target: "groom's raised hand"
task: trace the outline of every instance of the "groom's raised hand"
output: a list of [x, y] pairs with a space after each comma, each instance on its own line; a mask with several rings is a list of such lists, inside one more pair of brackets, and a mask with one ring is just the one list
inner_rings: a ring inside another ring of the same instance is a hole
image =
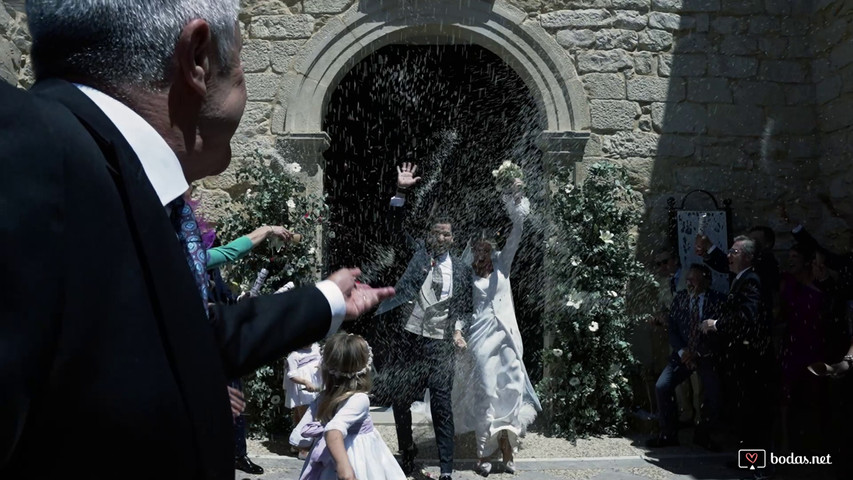
[[421, 180], [421, 177], [416, 177], [414, 176], [417, 170], [417, 165], [405, 161], [402, 165], [397, 167], [398, 174], [397, 185], [398, 193], [406, 194], [417, 182]]

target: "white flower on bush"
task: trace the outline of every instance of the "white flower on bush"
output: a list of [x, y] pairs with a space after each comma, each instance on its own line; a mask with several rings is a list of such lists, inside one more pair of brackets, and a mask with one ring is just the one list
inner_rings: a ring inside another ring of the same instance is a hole
[[309, 255], [314, 255], [315, 251], [315, 247], [311, 247], [308, 252]]
[[610, 386], [610, 388], [614, 390], [618, 389], [618, 387], [615, 383], [611, 383]]
[[286, 204], [288, 208], [291, 212], [296, 209], [296, 204], [294, 200], [292, 199], [288, 199], [286, 202]]
[[574, 184], [570, 183], [568, 183], [563, 189], [566, 194], [570, 194], [575, 188]]
[[284, 166], [284, 171], [288, 174], [292, 175], [297, 174], [301, 172], [301, 166], [297, 163], [285, 163]]
[[615, 291], [611, 290], [607, 292], [609, 296], [614, 297], [612, 298], [616, 298], [620, 295]]
[[570, 295], [568, 300], [567, 301], [566, 306], [571, 308], [578, 309], [579, 309], [582, 303], [583, 303], [583, 299], [578, 297], [579, 298], [577, 298], [572, 295]]
[[579, 266], [581, 262], [579, 261], [581, 260], [574, 256], [570, 259], [570, 264], [575, 267]]
[[560, 349], [556, 348], [552, 350], [552, 352], [555, 356], [560, 357], [563, 355], [563, 351]]
[[281, 399], [279, 395], [274, 395], [270, 398], [270, 402], [274, 405], [276, 405], [280, 403], [281, 401]]
[[245, 193], [246, 200], [252, 197], [252, 191], [251, 189], [247, 189]]
[[600, 230], [600, 238], [604, 244], [613, 244], [614, 242], [614, 234], [612, 233], [608, 230]]
[[492, 170], [492, 175], [496, 177], [503, 171], [509, 168], [513, 165], [511, 161], [507, 160], [503, 162], [502, 163], [497, 170]]
[[580, 380], [576, 377], [572, 377], [569, 381], [569, 384], [574, 387], [578, 386], [580, 384]]
[[599, 328], [599, 324], [597, 322], [593, 321], [594, 322], [591, 322], [589, 326], [589, 330], [592, 332], [596, 332]]

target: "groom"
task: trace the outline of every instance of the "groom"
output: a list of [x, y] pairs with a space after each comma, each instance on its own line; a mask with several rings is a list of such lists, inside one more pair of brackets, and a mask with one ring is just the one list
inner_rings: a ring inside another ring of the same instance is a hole
[[389, 314], [402, 328], [385, 374], [388, 391], [394, 393], [392, 403], [403, 470], [408, 475], [413, 472], [417, 449], [413, 442], [411, 403], [423, 399], [425, 388], [429, 388], [431, 412], [440, 461], [440, 480], [451, 480], [453, 461], [454, 426], [451, 405], [451, 395], [454, 365], [454, 347], [463, 348], [467, 345], [461, 334], [472, 313], [471, 284], [471, 269], [449, 253], [453, 240], [452, 227], [449, 219], [433, 218], [426, 241], [416, 240], [402, 229], [406, 197], [421, 178], [414, 176], [418, 166], [407, 163], [398, 168], [397, 193], [391, 200], [390, 227], [397, 241], [398, 255], [402, 258], [411, 258], [404, 273], [396, 284], [397, 296], [382, 303], [375, 315]]

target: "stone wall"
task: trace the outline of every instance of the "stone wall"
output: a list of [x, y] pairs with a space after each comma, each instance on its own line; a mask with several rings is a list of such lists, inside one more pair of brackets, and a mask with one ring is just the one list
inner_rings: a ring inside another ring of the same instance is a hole
[[847, 249], [851, 246], [848, 228], [853, 224], [853, 173], [853, 161], [853, 4], [848, 0], [822, 0], [816, 2], [816, 13], [814, 19], [814, 58], [812, 66], [816, 90], [816, 101], [818, 116], [818, 127], [822, 142], [822, 156], [819, 163], [821, 184], [820, 189], [827, 212], [824, 223], [827, 224], [828, 243], [839, 249]]
[[[583, 163], [605, 160], [627, 164], [636, 185], [644, 191], [648, 209], [646, 243], [650, 248], [663, 240], [667, 199], [700, 187], [733, 201], [736, 232], [755, 224], [767, 224], [783, 233], [795, 222], [804, 221], [818, 234], [841, 239], [853, 217], [848, 195], [853, 176], [849, 171], [853, 122], [853, 53], [849, 0], [506, 0], [554, 38], [572, 62], [587, 92], [592, 134], [584, 153]], [[283, 77], [295, 71], [295, 60], [305, 43], [357, 2], [373, 3], [377, 0], [244, 0], [240, 19], [244, 40], [243, 59], [250, 101], [234, 142], [235, 166], [256, 146], [273, 146], [282, 134], [288, 92], [283, 91]], [[16, 0], [0, 10], [0, 77], [26, 88], [33, 81], [26, 56], [29, 50], [21, 3]], [[235, 184], [233, 168], [218, 177], [204, 180], [199, 185], [207, 209], [215, 201], [228, 200], [245, 187]]]

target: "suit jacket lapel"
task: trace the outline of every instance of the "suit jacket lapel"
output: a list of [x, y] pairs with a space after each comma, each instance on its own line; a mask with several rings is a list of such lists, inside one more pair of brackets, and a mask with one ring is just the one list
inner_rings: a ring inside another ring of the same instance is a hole
[[[123, 202], [128, 223], [143, 270], [140, 274], [146, 277], [147, 293], [158, 319], [164, 346], [185, 402], [187, 413], [194, 424], [202, 465], [215, 467], [212, 472], [205, 472], [205, 476], [214, 476], [216, 470], [221, 471], [222, 460], [216, 457], [223, 455], [215, 440], [230, 437], [230, 422], [224, 374], [220, 363], [209, 361], [219, 357], [206, 316], [198, 300], [198, 290], [171, 224], [135, 153], [114, 125], [93, 102], [74, 85], [60, 80], [50, 80], [37, 83], [33, 90], [37, 95], [54, 99], [69, 108], [90, 132], [115, 172], [116, 185]], [[211, 338], [198, 338], [210, 334]]]

